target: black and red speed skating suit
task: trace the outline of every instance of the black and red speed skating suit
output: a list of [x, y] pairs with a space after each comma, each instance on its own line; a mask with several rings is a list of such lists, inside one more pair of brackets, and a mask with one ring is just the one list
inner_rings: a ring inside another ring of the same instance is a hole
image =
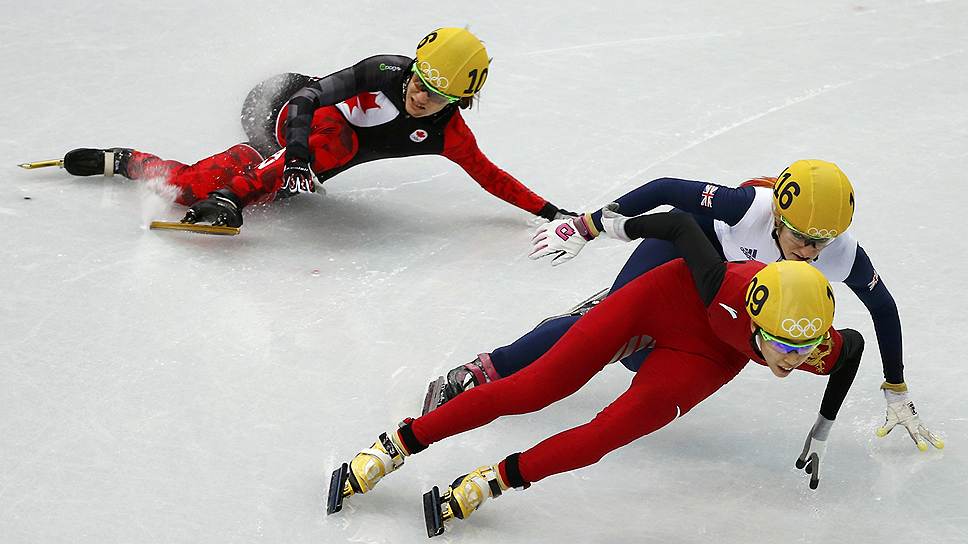
[[492, 194], [524, 210], [551, 219], [558, 209], [487, 159], [478, 147], [475, 137], [464, 121], [456, 103], [431, 116], [416, 118], [405, 113], [404, 96], [413, 60], [407, 56], [381, 55], [368, 58], [353, 66], [321, 78], [286, 73], [264, 82], [250, 92], [243, 109], [243, 123], [250, 141], [190, 165], [134, 150], [127, 163], [126, 174], [133, 179], [160, 178], [179, 189], [177, 202], [189, 206], [217, 189], [229, 188], [244, 206], [290, 195], [281, 190], [284, 164], [288, 158], [306, 161], [321, 182], [355, 165], [379, 159], [420, 155], [441, 155], [460, 165], [479, 185]]

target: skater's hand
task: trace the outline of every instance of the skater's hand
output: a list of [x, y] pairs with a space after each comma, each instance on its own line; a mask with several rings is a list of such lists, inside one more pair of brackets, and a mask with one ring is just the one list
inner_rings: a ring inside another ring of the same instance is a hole
[[795, 464], [796, 468], [804, 470], [810, 477], [809, 485], [812, 490], [818, 488], [820, 477], [820, 462], [825, 453], [826, 443], [833, 421], [825, 418], [818, 414], [818, 418], [807, 437], [800, 455]]
[[546, 202], [545, 206], [536, 214], [539, 216], [549, 221], [564, 219], [571, 217], [576, 217], [580, 214], [559, 208], [550, 202]]
[[587, 242], [595, 238], [598, 234], [588, 214], [580, 216], [551, 221], [537, 228], [531, 240], [532, 248], [529, 258], [535, 260], [553, 254], [551, 265], [556, 266], [573, 258], [578, 254]]
[[613, 202], [603, 207], [601, 220], [603, 227], [603, 231], [608, 237], [625, 242], [631, 241], [631, 238], [626, 234], [625, 225], [629, 218], [621, 215], [617, 212], [619, 207], [618, 203]]
[[283, 181], [281, 190], [286, 191], [292, 194], [302, 192], [314, 192], [315, 188], [313, 178], [313, 174], [307, 162], [301, 159], [295, 158], [286, 160], [283, 173]]
[[885, 423], [874, 432], [879, 437], [884, 437], [899, 424], [905, 428], [919, 450], [926, 451], [929, 443], [938, 449], [943, 449], [944, 441], [929, 430], [921, 423], [913, 402], [909, 399], [906, 385], [902, 384], [895, 385], [886, 383], [882, 386], [887, 404]]
[[238, 198], [229, 189], [220, 189], [209, 194], [207, 198], [199, 201], [192, 205], [181, 222], [188, 223], [209, 222], [213, 225], [224, 225], [232, 227], [238, 227], [242, 226], [241, 204]]
[[564, 209], [557, 209], [553, 219], [556, 220], [566, 219], [572, 217], [576, 217], [580, 214]]

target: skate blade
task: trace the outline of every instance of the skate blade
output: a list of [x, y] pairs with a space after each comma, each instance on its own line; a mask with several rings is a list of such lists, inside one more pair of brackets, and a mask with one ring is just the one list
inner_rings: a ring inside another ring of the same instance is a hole
[[445, 382], [445, 376], [441, 376], [429, 383], [422, 410], [422, 415], [425, 415], [437, 408], [442, 404], [442, 394]]
[[429, 538], [440, 535], [444, 532], [444, 521], [441, 509], [442, 501], [440, 495], [439, 488], [435, 485], [432, 490], [427, 492], [423, 496], [423, 504], [427, 533]]
[[26, 169], [34, 169], [48, 167], [63, 167], [63, 159], [52, 159], [43, 161], [31, 162], [18, 164], [19, 167]]
[[349, 473], [349, 464], [343, 463], [339, 468], [333, 471], [328, 494], [327, 507], [327, 515], [341, 511], [344, 495], [343, 491], [348, 479]]
[[566, 313], [548, 317], [544, 319], [535, 326], [536, 329], [549, 322], [563, 317], [574, 316], [582, 316], [601, 302], [608, 294], [611, 288], [605, 288], [573, 307]]
[[160, 221], [152, 221], [150, 224], [150, 229], [156, 230], [176, 230], [187, 231], [205, 234], [224, 235], [238, 235], [240, 232], [240, 228], [221, 225], [217, 226], [213, 225]]
[[572, 308], [569, 312], [569, 314], [577, 314], [582, 315], [601, 302], [608, 294], [611, 288], [606, 288], [601, 290], [584, 301]]

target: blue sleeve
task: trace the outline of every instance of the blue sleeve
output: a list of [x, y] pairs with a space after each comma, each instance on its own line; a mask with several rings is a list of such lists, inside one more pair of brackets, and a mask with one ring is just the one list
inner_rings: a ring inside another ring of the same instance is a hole
[[[615, 200], [619, 205], [619, 213], [629, 217], [648, 212], [661, 205], [669, 205], [687, 212], [723, 221], [730, 225], [735, 225], [746, 214], [754, 199], [755, 193], [752, 187], [733, 188], [710, 183], [671, 178], [660, 178], [651, 181]], [[600, 209], [591, 215], [597, 229], [602, 230]]]
[[844, 282], [857, 296], [867, 308], [871, 315], [880, 352], [885, 380], [889, 383], [899, 384], [904, 382], [903, 373], [902, 342], [901, 325], [896, 304], [888, 289], [873, 267], [871, 261], [862, 247], [858, 245], [853, 266], [849, 275]]

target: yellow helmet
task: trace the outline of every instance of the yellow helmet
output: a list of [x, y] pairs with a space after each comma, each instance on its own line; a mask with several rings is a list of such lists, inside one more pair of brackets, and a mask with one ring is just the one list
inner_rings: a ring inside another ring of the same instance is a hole
[[746, 309], [754, 324], [769, 334], [781, 338], [799, 342], [814, 340], [826, 334], [833, 322], [835, 303], [833, 291], [827, 279], [819, 270], [805, 262], [797, 261], [780, 261], [765, 266], [752, 278], [746, 293]]
[[854, 197], [852, 185], [846, 175], [834, 163], [818, 160], [800, 160], [793, 163], [782, 172], [774, 185], [773, 198], [775, 208], [784, 222], [795, 230], [808, 236], [816, 238], [833, 238], [846, 231], [852, 220], [854, 209]]
[[460, 28], [440, 28], [430, 33], [421, 40], [416, 49], [415, 69], [418, 70], [424, 81], [441, 93], [453, 97], [470, 97], [480, 91], [486, 79], [490, 60], [483, 44], [479, 39], [466, 29]]

